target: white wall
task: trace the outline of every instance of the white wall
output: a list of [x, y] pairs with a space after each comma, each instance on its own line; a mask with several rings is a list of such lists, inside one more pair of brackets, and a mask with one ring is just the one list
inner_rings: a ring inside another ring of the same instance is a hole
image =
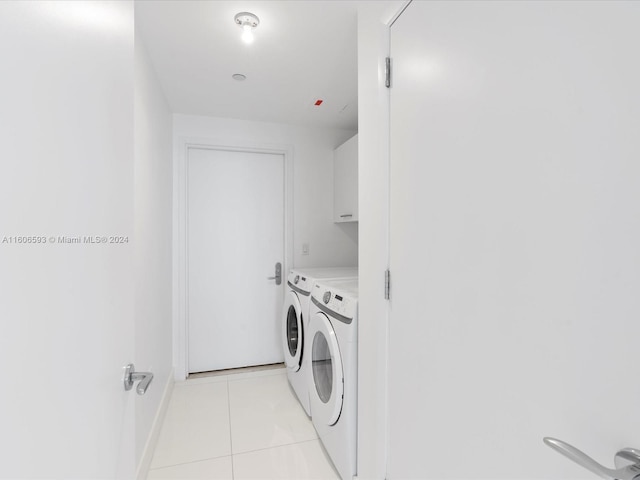
[[358, 14], [358, 106], [359, 128], [359, 224], [360, 231], [359, 252], [359, 316], [362, 320], [359, 328], [358, 477], [369, 479], [384, 479], [386, 474], [387, 318], [388, 303], [384, 298], [384, 272], [388, 267], [388, 222], [389, 200], [388, 155], [389, 147], [388, 138], [389, 90], [384, 86], [385, 72], [385, 60], [389, 47], [388, 22], [405, 2], [401, 1], [373, 1], [360, 3]]
[[[176, 144], [181, 137], [214, 139], [221, 144], [243, 146], [265, 145], [293, 147], [294, 191], [293, 195], [294, 207], [293, 232], [294, 266], [352, 266], [357, 264], [358, 246], [358, 224], [333, 224], [332, 176], [333, 172], [333, 150], [357, 132], [338, 129], [312, 128], [299, 126], [220, 118], [175, 114], [174, 119], [174, 140]], [[309, 243], [309, 255], [302, 255], [302, 243]]]
[[123, 391], [122, 367], [133, 358], [133, 244], [64, 244], [56, 243], [11, 245], [3, 242], [4, 236], [124, 236], [133, 237], [134, 146], [133, 141], [133, 6], [131, 2], [4, 2], [0, 2], [0, 130], [2, 137], [0, 167], [0, 361], [3, 368], [0, 401], [0, 478], [112, 478], [133, 476], [133, 393]]
[[143, 458], [146, 442], [150, 441], [148, 449], [152, 450], [155, 438], [150, 438], [153, 422], [161, 404], [162, 396], [168, 381], [172, 381], [172, 201], [173, 188], [172, 175], [173, 170], [172, 149], [172, 115], [141, 39], [136, 34], [135, 43], [135, 226], [135, 364], [137, 370], [154, 372], [154, 379], [145, 395], [136, 397], [136, 463], [144, 463], [151, 458]]

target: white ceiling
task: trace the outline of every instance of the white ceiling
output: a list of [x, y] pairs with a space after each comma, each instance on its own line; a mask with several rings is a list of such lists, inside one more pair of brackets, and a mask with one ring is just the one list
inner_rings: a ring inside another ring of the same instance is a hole
[[[282, 123], [357, 129], [357, 1], [336, 0], [328, 1], [295, 0], [240, 1], [159, 1], [136, 1], [136, 27], [148, 51], [173, 113], [216, 116]], [[241, 41], [242, 29], [234, 23], [234, 14], [243, 11], [252, 12], [260, 18], [260, 24], [254, 32], [255, 42], [248, 46]], [[248, 78], [241, 82], [231, 79], [234, 73], [244, 74]], [[324, 101], [320, 107], [312, 106], [316, 98]]]

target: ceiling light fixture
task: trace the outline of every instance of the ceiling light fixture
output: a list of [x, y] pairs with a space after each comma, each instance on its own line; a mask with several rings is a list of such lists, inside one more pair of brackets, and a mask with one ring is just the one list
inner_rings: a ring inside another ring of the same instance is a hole
[[237, 73], [232, 75], [232, 78], [237, 81], [243, 81], [247, 78], [246, 77], [244, 74]]
[[241, 12], [236, 14], [234, 18], [235, 23], [240, 26], [243, 30], [242, 39], [245, 43], [250, 44], [253, 42], [254, 38], [253, 33], [253, 29], [257, 27], [260, 22], [257, 16], [252, 13], [248, 12]]

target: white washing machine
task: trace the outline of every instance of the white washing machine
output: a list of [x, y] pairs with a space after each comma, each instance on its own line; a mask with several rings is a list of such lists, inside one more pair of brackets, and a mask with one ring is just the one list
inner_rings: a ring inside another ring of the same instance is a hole
[[307, 414], [310, 415], [309, 397], [308, 388], [311, 368], [307, 353], [310, 347], [306, 333], [309, 323], [310, 294], [314, 285], [317, 280], [343, 278], [358, 278], [358, 267], [337, 267], [335, 268], [311, 268], [293, 269], [289, 272], [285, 300], [283, 306], [282, 337], [283, 341], [283, 348], [288, 380]]
[[356, 475], [357, 455], [357, 365], [358, 343], [358, 284], [357, 280], [340, 280], [320, 281], [314, 286], [311, 298], [311, 322], [308, 330], [311, 347], [311, 370], [309, 390], [312, 419], [315, 428], [336, 469], [343, 480], [350, 480]]

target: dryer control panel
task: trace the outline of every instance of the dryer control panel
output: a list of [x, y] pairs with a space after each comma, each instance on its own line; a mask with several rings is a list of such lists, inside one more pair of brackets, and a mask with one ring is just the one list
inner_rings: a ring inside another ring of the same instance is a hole
[[332, 285], [317, 283], [314, 287], [312, 294], [313, 298], [322, 305], [328, 310], [348, 319], [354, 318], [357, 311], [357, 295], [354, 296], [353, 292], [341, 285]]

